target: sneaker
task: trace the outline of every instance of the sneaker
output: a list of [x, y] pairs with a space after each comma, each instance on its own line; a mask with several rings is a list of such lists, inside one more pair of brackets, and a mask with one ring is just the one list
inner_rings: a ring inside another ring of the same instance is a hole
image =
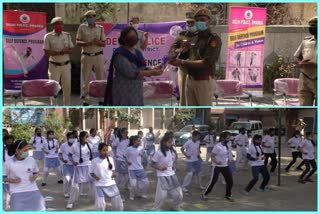
[[315, 181], [311, 180], [313, 179], [307, 178], [303, 181], [313, 183]]
[[147, 199], [149, 197], [146, 195], [141, 195], [140, 197], [144, 199]]
[[200, 190], [204, 190], [206, 188], [204, 186], [200, 185], [199, 188]]
[[240, 192], [243, 193], [241, 194], [248, 196], [249, 194], [249, 192], [245, 190], [244, 190]]
[[71, 196], [68, 194], [64, 194], [65, 199], [66, 198], [69, 198]]
[[209, 200], [208, 199], [208, 197], [206, 195], [202, 194], [201, 195], [201, 199], [205, 201]]
[[189, 190], [187, 188], [183, 187], [182, 190], [184, 192], [189, 192]]
[[303, 169], [298, 167], [295, 169], [298, 171], [303, 171]]
[[73, 204], [67, 204], [66, 209], [72, 209], [73, 208]]
[[131, 196], [130, 195], [129, 200], [133, 201], [135, 199], [133, 198], [135, 197]]
[[56, 182], [59, 184], [63, 184], [63, 180], [60, 180]]
[[42, 183], [41, 186], [46, 186], [46, 183]]
[[226, 181], [224, 179], [220, 182], [224, 185], [226, 185]]
[[299, 178], [298, 183], [305, 184], [307, 182], [305, 181], [306, 180], [300, 179]]
[[235, 200], [231, 197], [233, 196], [225, 196], [225, 200], [226, 199], [231, 202], [233, 202]]

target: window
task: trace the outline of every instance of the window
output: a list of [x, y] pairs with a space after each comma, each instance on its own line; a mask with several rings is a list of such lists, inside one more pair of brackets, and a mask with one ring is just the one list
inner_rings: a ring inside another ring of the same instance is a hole
[[162, 129], [162, 119], [163, 109], [156, 109], [155, 107], [154, 112], [154, 129]]

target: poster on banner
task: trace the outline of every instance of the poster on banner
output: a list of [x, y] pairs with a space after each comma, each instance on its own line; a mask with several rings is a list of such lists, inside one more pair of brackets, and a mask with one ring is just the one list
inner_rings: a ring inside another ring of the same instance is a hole
[[21, 84], [23, 80], [42, 79], [48, 78], [48, 74], [47, 70], [48, 66], [47, 58], [43, 50], [43, 44], [44, 36], [46, 33], [46, 13], [21, 11], [3, 11], [3, 34], [4, 80], [4, 89], [17, 90], [21, 89]]
[[229, 22], [228, 43], [227, 56], [226, 75], [226, 79], [233, 80], [238, 80], [242, 82], [244, 87], [253, 91], [255, 91], [255, 95], [262, 95], [263, 81], [264, 48], [266, 29], [266, 16], [267, 12], [265, 8], [241, 7], [231, 7]]
[[[146, 62], [147, 66], [154, 66], [162, 63], [163, 57], [167, 55], [171, 45], [174, 43], [176, 37], [180, 32], [186, 28], [186, 22], [165, 22], [163, 23], [138, 24], [140, 25], [138, 30], [150, 33], [149, 34], [148, 39], [148, 44], [147, 48], [143, 52]], [[98, 24], [103, 26], [106, 36], [106, 45], [103, 51], [105, 60], [105, 79], [107, 76], [111, 58], [114, 50], [119, 47], [118, 39], [122, 30], [129, 25], [125, 24], [99, 23]], [[161, 76], [148, 78], [145, 79], [152, 80], [154, 79], [159, 80], [172, 80], [172, 75], [168, 72], [164, 72]]]

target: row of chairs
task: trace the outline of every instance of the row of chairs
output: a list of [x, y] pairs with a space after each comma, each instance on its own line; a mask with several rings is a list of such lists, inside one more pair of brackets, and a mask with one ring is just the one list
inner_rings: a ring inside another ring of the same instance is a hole
[[[41, 79], [35, 80], [26, 80], [22, 82], [21, 90], [8, 90], [4, 89], [4, 97], [14, 97], [16, 106], [17, 100], [21, 95], [23, 105], [25, 105], [25, 98], [46, 97], [50, 97], [50, 105], [57, 105], [57, 98], [61, 87], [58, 82], [53, 80]], [[234, 80], [216, 80], [216, 88], [214, 95], [216, 105], [219, 105], [218, 101], [220, 97], [224, 99], [235, 98], [240, 105], [240, 98], [248, 98], [251, 106], [252, 106], [252, 94], [243, 90], [243, 85], [240, 81]], [[282, 78], [274, 80], [274, 93], [273, 104], [282, 105], [292, 105], [292, 102], [288, 102], [287, 96], [291, 96], [298, 97], [298, 84], [299, 80], [294, 78]], [[146, 81], [143, 86], [144, 90], [144, 99], [171, 99], [171, 106], [173, 101], [173, 95], [174, 89], [171, 81]], [[106, 80], [96, 80], [89, 83], [89, 96], [97, 98], [104, 97], [105, 88], [107, 83]], [[284, 98], [277, 101], [277, 96], [281, 96]]]

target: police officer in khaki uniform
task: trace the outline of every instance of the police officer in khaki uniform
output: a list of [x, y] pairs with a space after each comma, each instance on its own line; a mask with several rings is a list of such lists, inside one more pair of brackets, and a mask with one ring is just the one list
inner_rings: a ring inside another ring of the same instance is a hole
[[137, 44], [136, 47], [138, 49], [143, 53], [143, 52], [146, 48], [148, 45], [148, 40], [149, 34], [148, 32], [144, 32], [140, 30], [138, 30], [139, 26], [140, 18], [137, 16], [133, 16], [131, 19], [129, 24], [137, 31], [138, 35], [138, 39], [139, 39]]
[[[103, 49], [105, 46], [105, 41], [106, 39], [103, 27], [95, 23], [96, 12], [93, 10], [88, 10], [84, 15], [86, 19], [86, 23], [80, 25], [77, 32], [76, 41], [77, 45], [82, 47], [81, 65], [82, 83], [82, 97], [84, 101], [83, 105], [85, 106], [89, 105], [88, 93], [91, 71], [94, 70], [96, 75], [96, 79], [100, 80], [104, 79], [104, 62]], [[103, 104], [102, 100], [103, 99], [99, 100], [99, 105]]]
[[[182, 59], [187, 59], [188, 55], [188, 51], [190, 48], [189, 46], [192, 44], [193, 40], [194, 34], [197, 30], [196, 26], [195, 25], [194, 13], [192, 12], [187, 12], [186, 15], [186, 19], [187, 27], [186, 31], [182, 31], [176, 39], [176, 40], [170, 48], [169, 55], [168, 53], [169, 60], [173, 60], [177, 58]], [[180, 106], [186, 106], [186, 98], [185, 89], [186, 85], [187, 71], [182, 67], [178, 67], [178, 83], [180, 95]]]
[[186, 70], [188, 74], [186, 82], [186, 104], [189, 106], [211, 106], [212, 104], [213, 95], [215, 88], [214, 82], [215, 64], [219, 57], [222, 43], [220, 37], [216, 34], [211, 32], [209, 28], [211, 13], [208, 9], [201, 9], [196, 12], [195, 16], [197, 31], [198, 32], [195, 38], [195, 45], [190, 47], [188, 56], [187, 60], [176, 59], [176, 60], [169, 62], [175, 66], [179, 66]]
[[63, 91], [63, 104], [67, 106], [70, 105], [71, 85], [71, 68], [70, 55], [74, 46], [72, 42], [71, 37], [69, 33], [63, 31], [64, 27], [62, 17], [56, 17], [52, 19], [51, 23], [53, 26], [53, 31], [45, 35], [44, 40], [44, 49], [45, 53], [49, 56], [49, 70], [48, 68], [49, 79], [56, 80], [57, 82], [61, 82], [62, 87]]
[[313, 106], [314, 103], [316, 103], [317, 89], [317, 17], [314, 17], [309, 20], [309, 31], [312, 36], [305, 37], [300, 45], [294, 55], [298, 60], [297, 66], [301, 69], [299, 80], [299, 99], [300, 105], [305, 106]]

